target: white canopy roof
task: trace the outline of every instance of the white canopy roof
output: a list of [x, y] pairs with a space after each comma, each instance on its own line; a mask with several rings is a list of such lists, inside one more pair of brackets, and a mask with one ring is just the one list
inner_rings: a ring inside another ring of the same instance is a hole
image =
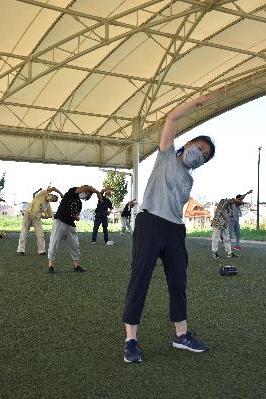
[[179, 0], [152, 0], [148, 1], [134, 0], [1, 0], [0, 31], [0, 159], [40, 162], [127, 167], [132, 167], [132, 147], [134, 142], [140, 141], [140, 160], [144, 158], [156, 149], [165, 115], [178, 104], [186, 101], [200, 93], [219, 92], [219, 98], [209, 105], [192, 113], [180, 123], [179, 134], [229, 109], [265, 94], [266, 90], [265, 59], [266, 17], [264, 0]]

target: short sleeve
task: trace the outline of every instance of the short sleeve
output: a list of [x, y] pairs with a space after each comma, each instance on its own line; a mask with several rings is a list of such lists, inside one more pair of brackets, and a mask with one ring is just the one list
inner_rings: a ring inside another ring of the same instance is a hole
[[157, 157], [155, 162], [154, 167], [155, 168], [161, 164], [162, 162], [167, 161], [171, 158], [173, 157], [176, 158], [176, 153], [174, 145], [172, 145], [168, 150], [164, 151], [158, 150]]
[[68, 191], [68, 194], [71, 196], [76, 196], [79, 194], [77, 193], [76, 192], [77, 187], [73, 187], [74, 188], [70, 188]]

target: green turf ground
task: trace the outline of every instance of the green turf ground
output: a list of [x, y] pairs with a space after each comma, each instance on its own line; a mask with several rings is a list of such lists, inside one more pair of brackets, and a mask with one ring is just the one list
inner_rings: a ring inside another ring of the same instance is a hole
[[[241, 239], [247, 240], [266, 241], [266, 225], [263, 223], [257, 231], [256, 226], [250, 225], [241, 225]], [[0, 215], [0, 231], [7, 232], [20, 232], [21, 229], [22, 217], [14, 217], [4, 216]], [[212, 228], [209, 229], [197, 230], [193, 229], [187, 230], [187, 235], [193, 237], [212, 237]], [[83, 221], [78, 221], [77, 224], [77, 230], [80, 232], [92, 232], [93, 228], [93, 222]], [[53, 220], [51, 219], [43, 220], [42, 221], [43, 230], [47, 232], [51, 232]], [[115, 232], [119, 232], [121, 228], [120, 222], [116, 223], [109, 223], [109, 231]]]
[[[130, 268], [131, 243], [129, 237], [111, 236], [116, 242], [114, 247], [106, 247], [100, 242], [92, 247], [89, 235], [80, 234], [82, 265], [88, 269], [87, 273], [76, 275], [71, 270], [71, 263], [67, 253], [64, 249], [58, 258], [57, 273], [53, 276], [46, 273], [46, 260], [37, 256], [34, 237], [30, 235], [27, 256], [18, 258], [16, 251], [18, 235], [13, 233], [0, 242], [0, 279], [1, 285], [0, 316], [0, 399], [7, 399], [92, 399], [96, 398], [147, 399], [204, 399], [265, 399], [265, 272], [266, 245], [244, 245], [241, 258], [234, 260], [211, 260], [210, 255], [210, 241], [189, 238], [187, 244], [190, 257], [188, 298], [189, 302], [189, 324], [209, 345], [210, 351], [199, 355], [171, 348], [172, 329], [168, 319], [168, 303], [167, 290], [162, 268], [159, 261], [152, 281], [140, 330], [140, 337], [146, 360], [140, 365], [125, 364], [122, 358], [123, 330], [120, 320]], [[234, 277], [220, 277], [217, 272], [220, 264], [235, 264], [239, 270], [239, 275]]]

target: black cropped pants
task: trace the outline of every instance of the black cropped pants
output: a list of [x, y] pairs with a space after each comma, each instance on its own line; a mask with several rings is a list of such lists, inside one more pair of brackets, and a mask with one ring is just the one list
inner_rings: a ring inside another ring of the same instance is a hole
[[186, 230], [184, 224], [176, 224], [147, 212], [140, 212], [136, 218], [133, 236], [133, 250], [132, 271], [126, 297], [126, 302], [123, 314], [123, 322], [128, 324], [135, 325], [139, 324], [151, 278], [158, 258], [161, 258], [163, 264], [169, 292], [169, 310], [170, 320], [174, 322], [182, 321], [187, 319], [187, 310], [186, 291], [188, 258], [185, 243]]

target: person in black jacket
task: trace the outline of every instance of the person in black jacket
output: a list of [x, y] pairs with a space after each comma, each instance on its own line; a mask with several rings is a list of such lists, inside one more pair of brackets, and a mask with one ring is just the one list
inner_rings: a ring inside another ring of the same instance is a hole
[[70, 251], [71, 257], [73, 261], [75, 272], [84, 272], [85, 270], [80, 266], [80, 262], [79, 260], [80, 256], [79, 243], [76, 228], [75, 221], [80, 220], [80, 213], [82, 208], [82, 204], [81, 200], [89, 200], [94, 192], [98, 196], [99, 202], [102, 200], [102, 196], [100, 192], [91, 186], [85, 185], [83, 186], [70, 188], [67, 193], [65, 193], [55, 215], [51, 234], [48, 252], [48, 273], [54, 273], [54, 261], [61, 241], [64, 240]]
[[112, 192], [110, 188], [106, 188], [101, 190], [102, 198], [102, 202], [98, 201], [98, 203], [95, 212], [95, 217], [93, 230], [92, 237], [92, 244], [96, 244], [98, 230], [101, 224], [103, 228], [104, 240], [106, 245], [113, 245], [115, 241], [111, 241], [109, 240], [108, 231], [108, 217], [113, 207], [110, 197]]

